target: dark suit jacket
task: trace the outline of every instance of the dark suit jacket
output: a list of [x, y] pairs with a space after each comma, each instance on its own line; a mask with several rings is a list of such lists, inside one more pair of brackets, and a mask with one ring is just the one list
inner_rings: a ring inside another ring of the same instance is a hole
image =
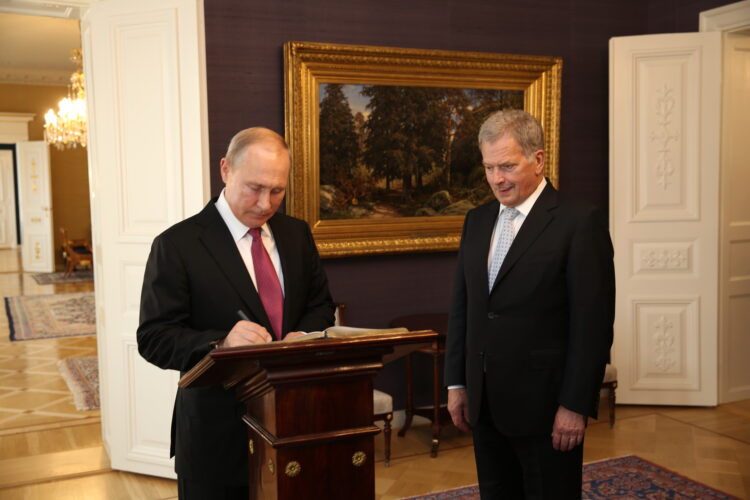
[[448, 329], [445, 380], [446, 385], [465, 385], [468, 391], [470, 424], [476, 424], [485, 383], [495, 426], [507, 435], [518, 436], [550, 433], [558, 404], [583, 415], [596, 416], [599, 391], [612, 340], [614, 312], [614, 274], [612, 245], [603, 216], [592, 207], [565, 198], [548, 183], [528, 215], [510, 248], [490, 293], [488, 289], [487, 263], [490, 243], [499, 208], [497, 200], [468, 212], [465, 221], [454, 284], [453, 300]]
[[[148, 361], [164, 369], [174, 369], [185, 373], [210, 351], [212, 342], [222, 339], [239, 319], [237, 311], [241, 309], [255, 322], [272, 331], [261, 302], [231, 234], [212, 201], [200, 213], [171, 227], [154, 240], [146, 268], [141, 299], [140, 324], [137, 334], [139, 352]], [[214, 479], [218, 483], [235, 484], [248, 482], [246, 430], [241, 419], [243, 408], [235, 400], [232, 392], [216, 386], [202, 388], [178, 389], [172, 421], [172, 452], [176, 457], [176, 472], [186, 478]], [[321, 330], [333, 324], [334, 305], [330, 296], [326, 278], [309, 228], [305, 222], [277, 213], [269, 221], [280, 256], [285, 288], [283, 332]]]

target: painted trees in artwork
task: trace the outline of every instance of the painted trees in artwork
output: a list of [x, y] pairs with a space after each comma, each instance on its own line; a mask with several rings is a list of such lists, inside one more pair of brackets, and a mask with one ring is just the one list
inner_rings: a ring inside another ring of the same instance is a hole
[[444, 156], [445, 138], [444, 118], [445, 110], [443, 89], [423, 87], [364, 86], [362, 94], [369, 97], [368, 109], [370, 113], [365, 125], [367, 133], [365, 144], [364, 160], [375, 176], [384, 178], [386, 191], [390, 190], [391, 180], [400, 179], [402, 195], [408, 199], [414, 189], [424, 188], [424, 176], [434, 169], [440, 167]]
[[329, 84], [325, 96], [320, 105], [320, 132], [319, 139], [321, 184], [340, 184], [357, 165], [359, 154], [358, 139], [355, 131], [354, 120], [351, 109], [341, 89], [341, 85]]
[[370, 169], [374, 177], [385, 180], [385, 190], [390, 192], [392, 180], [401, 176], [408, 163], [408, 150], [407, 115], [401, 107], [402, 87], [390, 86], [365, 86], [361, 93], [369, 98], [368, 110], [369, 114], [364, 126], [365, 134], [363, 158], [364, 162]]
[[329, 211], [352, 204], [356, 205], [359, 199], [369, 194], [373, 179], [370, 173], [359, 163], [362, 147], [362, 130], [364, 119], [361, 114], [354, 115], [340, 85], [328, 84], [320, 106], [320, 133], [319, 137], [320, 159], [320, 186], [330, 186], [321, 200], [322, 209]]
[[499, 109], [523, 107], [523, 91], [370, 85], [349, 86], [348, 92], [356, 91], [366, 104], [354, 113], [341, 84], [326, 84], [320, 104], [320, 173], [322, 218], [345, 218], [442, 215], [458, 215], [487, 199], [489, 192], [482, 178], [483, 172], [476, 138], [479, 126], [489, 114]]

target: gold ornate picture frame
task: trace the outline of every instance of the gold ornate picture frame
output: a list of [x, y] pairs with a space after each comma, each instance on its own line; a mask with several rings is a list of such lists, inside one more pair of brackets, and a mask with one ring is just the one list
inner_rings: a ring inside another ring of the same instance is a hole
[[[301, 42], [287, 42], [284, 47], [285, 83], [285, 120], [286, 138], [291, 150], [293, 165], [286, 201], [287, 213], [310, 223], [321, 257], [430, 251], [450, 251], [458, 248], [464, 216], [427, 208], [415, 211], [413, 216], [387, 212], [373, 214], [362, 208], [369, 199], [351, 188], [345, 197], [348, 211], [321, 211], [321, 165], [321, 95], [342, 95], [341, 88], [348, 89], [349, 95], [368, 94], [367, 109], [359, 112], [358, 134], [372, 136], [373, 126], [366, 124], [367, 113], [375, 107], [373, 96], [408, 89], [426, 95], [451, 93], [461, 95], [508, 95], [523, 103], [523, 108], [539, 119], [545, 131], [546, 155], [545, 175], [557, 186], [558, 180], [560, 97], [562, 58], [554, 57], [412, 49]], [[401, 181], [404, 193], [415, 177], [410, 174], [397, 178], [389, 174], [377, 189], [382, 193], [382, 186]], [[350, 177], [365, 178], [375, 165], [370, 154], [369, 168], [361, 160]], [[427, 163], [425, 176], [438, 175], [434, 160], [425, 160], [419, 155], [407, 156]], [[408, 109], [409, 104], [419, 114], [424, 107], [415, 106], [415, 102], [404, 102], [390, 108]], [[338, 171], [337, 176], [326, 170], [323, 177], [347, 180], [347, 171]], [[473, 174], [465, 177], [484, 187], [487, 181]], [[457, 133], [456, 124], [448, 126], [452, 140]], [[387, 130], [377, 129], [383, 137], [390, 137]], [[388, 152], [405, 161], [399, 151]], [[450, 169], [446, 159], [445, 168], [450, 177]], [[422, 183], [422, 175], [418, 174], [417, 182]], [[336, 189], [326, 184], [326, 189]]]

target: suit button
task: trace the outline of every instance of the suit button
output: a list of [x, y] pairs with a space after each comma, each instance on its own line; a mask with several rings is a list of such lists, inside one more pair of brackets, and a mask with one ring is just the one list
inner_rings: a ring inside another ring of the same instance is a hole
[[497, 318], [497, 314], [493, 312], [489, 312], [487, 316], [488, 318], [488, 319], [492, 320]]

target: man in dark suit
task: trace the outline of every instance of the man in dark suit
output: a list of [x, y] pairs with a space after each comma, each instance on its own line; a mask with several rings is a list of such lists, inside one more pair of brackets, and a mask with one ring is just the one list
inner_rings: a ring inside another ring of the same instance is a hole
[[448, 409], [456, 426], [465, 431], [472, 429], [481, 497], [485, 499], [575, 499], [581, 497], [582, 448], [587, 416], [596, 416], [599, 391], [612, 340], [614, 312], [614, 283], [613, 250], [606, 225], [601, 213], [586, 204], [569, 199], [557, 192], [542, 175], [545, 157], [543, 132], [537, 120], [525, 111], [500, 111], [487, 118], [478, 135], [487, 180], [497, 200], [471, 210], [465, 220], [454, 283], [453, 300], [448, 329], [445, 380], [448, 389]]
[[[220, 164], [225, 188], [217, 199], [212, 200], [201, 212], [169, 228], [154, 240], [146, 268], [141, 299], [140, 325], [137, 334], [139, 352], [148, 361], [162, 368], [186, 372], [216, 346], [233, 346], [269, 342], [275, 339], [302, 335], [302, 331], [321, 330], [333, 324], [334, 308], [323, 269], [309, 228], [305, 222], [276, 212], [284, 198], [290, 167], [289, 151], [283, 139], [272, 130], [251, 127], [236, 134]], [[231, 393], [219, 386], [178, 390], [172, 421], [172, 445], [180, 499], [248, 498], [247, 434], [241, 418], [244, 410]], [[247, 316], [240, 320], [239, 311]]]

